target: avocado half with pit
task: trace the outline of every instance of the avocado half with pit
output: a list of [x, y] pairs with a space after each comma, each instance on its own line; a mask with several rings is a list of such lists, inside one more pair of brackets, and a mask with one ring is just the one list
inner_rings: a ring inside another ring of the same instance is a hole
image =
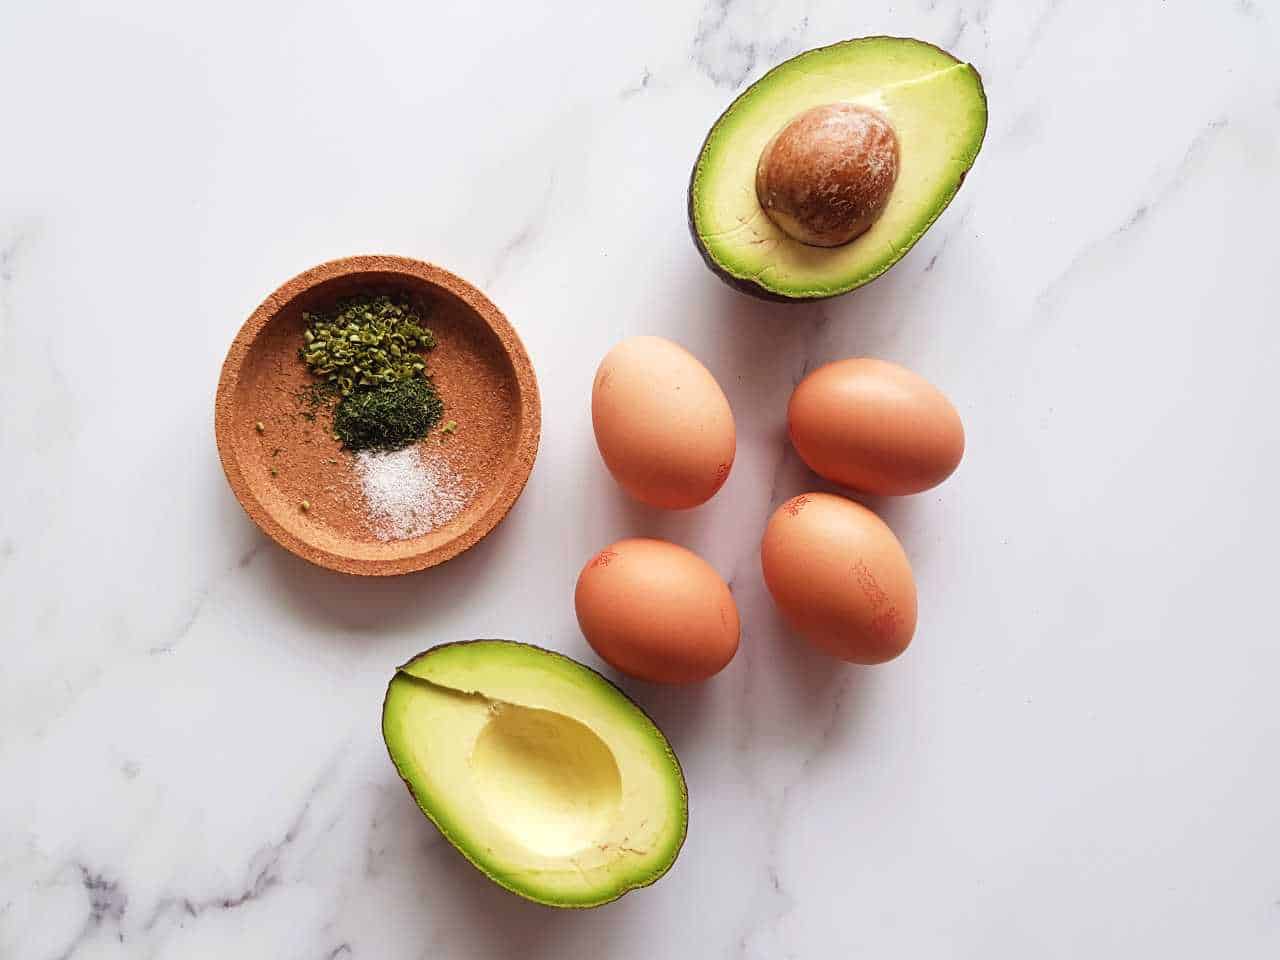
[[878, 277], [900, 260], [946, 208], [977, 157], [987, 126], [986, 100], [979, 72], [934, 45], [912, 39], [870, 36], [811, 50], [775, 67], [738, 97], [712, 127], [694, 167], [688, 194], [689, 221], [694, 240], [708, 267], [732, 286], [765, 299], [793, 301], [824, 298], [846, 293]]
[[465, 858], [497, 884], [529, 900], [556, 907], [591, 907], [612, 901], [633, 889], [653, 883], [670, 869], [683, 843], [687, 825], [687, 791], [681, 768], [666, 738], [643, 711], [604, 677], [567, 657], [533, 646], [500, 639], [438, 645], [399, 667], [389, 685], [383, 709], [383, 733], [392, 761], [422, 811]]

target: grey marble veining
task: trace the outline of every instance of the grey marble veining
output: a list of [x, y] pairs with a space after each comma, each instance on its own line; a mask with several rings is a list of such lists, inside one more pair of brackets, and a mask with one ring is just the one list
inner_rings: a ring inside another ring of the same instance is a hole
[[[0, 957], [27, 960], [110, 958], [420, 958], [1209, 957], [1269, 960], [1280, 952], [1280, 712], [1272, 689], [1280, 664], [1270, 601], [1278, 536], [1279, 286], [1272, 221], [1280, 203], [1280, 13], [1265, 3], [904, 2], [870, 7], [826, 0], [595, 5], [361, 3], [176, 5], [140, 0], [95, 7], [56, 0], [0, 10], [0, 88], [6, 91], [0, 201]], [[212, 393], [225, 348], [246, 314], [283, 279], [323, 259], [374, 250], [432, 259], [480, 283], [521, 332], [541, 380], [545, 436], [531, 483], [512, 516], [473, 551], [424, 576], [365, 583], [309, 567], [265, 541], [229, 494], [212, 445]], [[545, 644], [599, 666], [573, 620], [572, 582], [592, 551], [623, 535], [664, 536], [699, 551], [729, 580], [743, 618], [742, 651], [720, 677], [689, 691], [621, 681], [671, 736], [690, 782], [690, 838], [668, 878], [599, 911], [557, 913], [520, 901], [487, 883], [421, 817], [386, 759], [377, 718], [392, 667], [437, 641], [499, 635]], [[949, 48], [982, 71], [992, 111], [985, 149], [957, 199], [916, 248], [882, 280], [837, 301], [789, 308], [742, 299], [706, 273], [687, 236], [684, 188], [706, 129], [745, 85], [800, 50], [869, 33], [918, 36]], [[864, 352], [908, 364], [946, 390], [967, 423], [967, 459], [945, 486], [910, 499], [872, 502], [904, 541], [920, 584], [920, 630], [904, 658], [878, 670], [835, 665], [788, 634], [761, 583], [757, 545], [770, 511], [792, 494], [823, 488], [785, 442], [785, 400], [808, 369]], [[588, 397], [596, 363], [615, 341], [637, 332], [673, 336], [705, 361], [735, 408], [740, 453], [725, 490], [699, 511], [666, 515], [627, 503], [603, 471], [591, 437]]]

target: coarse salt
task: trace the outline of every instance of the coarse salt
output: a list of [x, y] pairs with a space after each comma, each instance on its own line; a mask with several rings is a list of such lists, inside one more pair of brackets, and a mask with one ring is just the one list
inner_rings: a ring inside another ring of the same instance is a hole
[[447, 524], [465, 509], [471, 491], [442, 458], [424, 457], [418, 446], [411, 446], [397, 451], [387, 452], [363, 451], [356, 456], [354, 465], [368, 509], [370, 525], [375, 535], [382, 541], [402, 540], [422, 536]]

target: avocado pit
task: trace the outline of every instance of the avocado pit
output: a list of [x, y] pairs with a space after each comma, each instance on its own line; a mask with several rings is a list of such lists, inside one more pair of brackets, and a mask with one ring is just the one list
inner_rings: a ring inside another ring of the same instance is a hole
[[835, 247], [848, 243], [869, 229], [885, 209], [899, 172], [899, 147], [897, 135], [888, 119], [877, 110], [858, 104], [839, 102], [812, 107], [795, 117], [765, 145], [756, 169], [756, 192], [760, 205], [772, 221], [791, 238], [812, 246]]

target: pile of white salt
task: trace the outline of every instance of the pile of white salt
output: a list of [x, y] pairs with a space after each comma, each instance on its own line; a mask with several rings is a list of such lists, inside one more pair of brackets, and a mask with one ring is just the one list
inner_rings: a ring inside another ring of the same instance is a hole
[[370, 525], [375, 535], [382, 541], [404, 540], [424, 535], [447, 524], [465, 509], [471, 491], [442, 458], [424, 457], [418, 446], [414, 445], [397, 451], [387, 452], [364, 451], [356, 456], [354, 465], [367, 504]]

